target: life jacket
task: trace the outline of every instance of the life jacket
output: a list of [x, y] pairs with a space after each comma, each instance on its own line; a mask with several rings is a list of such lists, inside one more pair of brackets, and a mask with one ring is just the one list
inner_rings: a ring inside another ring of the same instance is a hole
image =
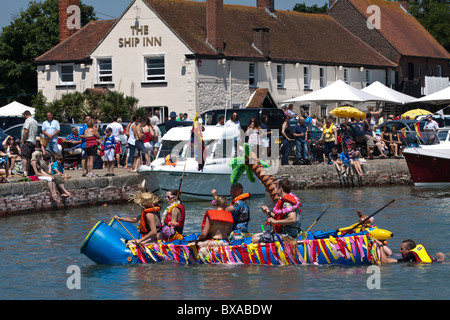
[[431, 263], [435, 261], [428, 253], [424, 245], [420, 244], [417, 244], [415, 248], [410, 251], [415, 257], [417, 262], [427, 263]]
[[144, 209], [142, 212], [139, 223], [138, 228], [139, 233], [143, 236], [144, 236], [149, 233], [150, 233], [151, 229], [146, 220], [146, 217], [147, 213], [158, 213], [161, 209], [161, 207], [159, 206], [155, 206], [153, 207]]
[[[284, 203], [289, 202], [287, 203], [291, 203], [294, 207], [297, 203], [297, 201], [292, 195], [288, 194], [284, 196], [284, 197], [277, 201], [276, 206], [275, 204], [275, 209], [282, 210], [283, 208]], [[282, 225], [277, 224], [273, 224], [272, 226], [276, 233], [281, 233], [284, 226]], [[284, 219], [285, 215], [289, 213], [291, 212], [287, 213], [277, 214], [276, 213], [274, 219], [276, 220], [280, 220]], [[298, 208], [299, 212], [300, 211], [302, 209]], [[301, 207], [301, 202], [300, 205]]]
[[202, 224], [202, 229], [204, 228], [206, 221], [206, 217], [209, 217], [211, 221], [227, 222], [233, 224], [234, 222], [232, 214], [230, 212], [223, 210], [217, 210], [213, 209], [215, 210], [207, 210], [205, 213]]
[[236, 197], [231, 201], [231, 205], [232, 205], [236, 202], [240, 200], [244, 200], [244, 201], [250, 198], [251, 196], [251, 194], [249, 193], [244, 193]]
[[[179, 222], [178, 221], [178, 226], [177, 226], [173, 229], [179, 233], [182, 234], [184, 226], [185, 220], [185, 209], [183, 205], [182, 204], [178, 204], [176, 207], [181, 210], [181, 218]], [[171, 216], [171, 212], [168, 212], [163, 223], [166, 225], [170, 225], [169, 224], [172, 220]]]

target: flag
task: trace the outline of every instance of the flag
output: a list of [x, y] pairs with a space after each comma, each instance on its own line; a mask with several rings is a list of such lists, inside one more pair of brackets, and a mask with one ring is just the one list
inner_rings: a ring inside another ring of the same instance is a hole
[[402, 136], [402, 138], [406, 138], [407, 137], [406, 128], [405, 126], [404, 128], [403, 128], [399, 130]]
[[414, 127], [417, 134], [420, 138], [423, 138], [420, 130], [420, 126], [419, 122], [415, 122], [417, 123], [414, 123]]
[[195, 116], [191, 132], [191, 145], [194, 149], [194, 157], [195, 159], [198, 163], [198, 171], [203, 171], [203, 167], [205, 162], [206, 156], [206, 150], [204, 144], [202, 133], [205, 129], [199, 122], [197, 113], [195, 113]]

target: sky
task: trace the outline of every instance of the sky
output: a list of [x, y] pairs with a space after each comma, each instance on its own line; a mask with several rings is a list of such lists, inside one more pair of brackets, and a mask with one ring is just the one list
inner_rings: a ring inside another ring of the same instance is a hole
[[[93, 6], [97, 16], [101, 20], [111, 19], [120, 17], [124, 11], [133, 0], [81, 0], [84, 4]], [[8, 25], [13, 21], [13, 17], [18, 14], [22, 10], [27, 10], [30, 0], [1, 0], [0, 21], [0, 29]], [[316, 4], [322, 6], [329, 1], [327, 0], [275, 0], [275, 10], [291, 10], [296, 3], [305, 3], [309, 6]], [[256, 6], [256, 0], [224, 0], [224, 4], [236, 4], [252, 6]], [[34, 0], [38, 2], [42, 2], [45, 0]], [[204, 0], [194, 0], [197, 1], [206, 1]]]

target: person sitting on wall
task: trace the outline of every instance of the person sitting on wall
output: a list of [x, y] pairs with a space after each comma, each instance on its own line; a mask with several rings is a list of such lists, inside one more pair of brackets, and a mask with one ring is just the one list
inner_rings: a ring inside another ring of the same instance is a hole
[[209, 210], [206, 211], [203, 219], [202, 226], [202, 231], [199, 236], [195, 242], [197, 245], [199, 241], [210, 240], [226, 240], [229, 236], [232, 230], [234, 222], [232, 213], [226, 210], [228, 204], [227, 199], [223, 196], [219, 196], [213, 201], [213, 205], [217, 206], [217, 209]]
[[272, 230], [256, 234], [253, 235], [251, 242], [254, 243], [268, 243], [280, 241], [280, 237], [279, 234], [285, 237], [297, 238], [301, 231], [301, 225], [300, 208], [301, 204], [299, 199], [291, 192], [291, 182], [286, 179], [278, 181], [277, 193], [280, 198], [271, 212], [267, 206], [261, 206], [262, 211], [268, 216], [267, 224], [272, 225]]

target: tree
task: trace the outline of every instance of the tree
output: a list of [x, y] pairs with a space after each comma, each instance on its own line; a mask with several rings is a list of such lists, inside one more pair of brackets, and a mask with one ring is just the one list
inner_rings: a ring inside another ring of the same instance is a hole
[[[0, 99], [0, 105], [4, 105], [14, 100], [18, 100], [25, 104], [30, 104], [32, 97], [37, 91], [37, 84], [36, 69], [32, 62], [36, 58], [49, 50], [59, 43], [59, 25], [58, 0], [47, 0], [43, 2], [31, 1], [28, 7], [25, 11], [21, 11], [14, 19], [11, 24], [3, 28], [0, 38], [0, 97], [12, 97], [8, 99]], [[85, 5], [80, 2], [81, 16], [82, 26], [92, 20], [96, 20], [93, 7]]]
[[294, 5], [293, 11], [294, 11], [306, 13], [326, 13], [328, 10], [328, 3], [326, 3], [321, 7], [320, 7], [316, 4], [313, 5], [309, 7], [304, 3], [300, 4], [298, 3]]
[[450, 51], [450, 0], [410, 0], [409, 3], [410, 7], [409, 11], [440, 44], [448, 51]]

